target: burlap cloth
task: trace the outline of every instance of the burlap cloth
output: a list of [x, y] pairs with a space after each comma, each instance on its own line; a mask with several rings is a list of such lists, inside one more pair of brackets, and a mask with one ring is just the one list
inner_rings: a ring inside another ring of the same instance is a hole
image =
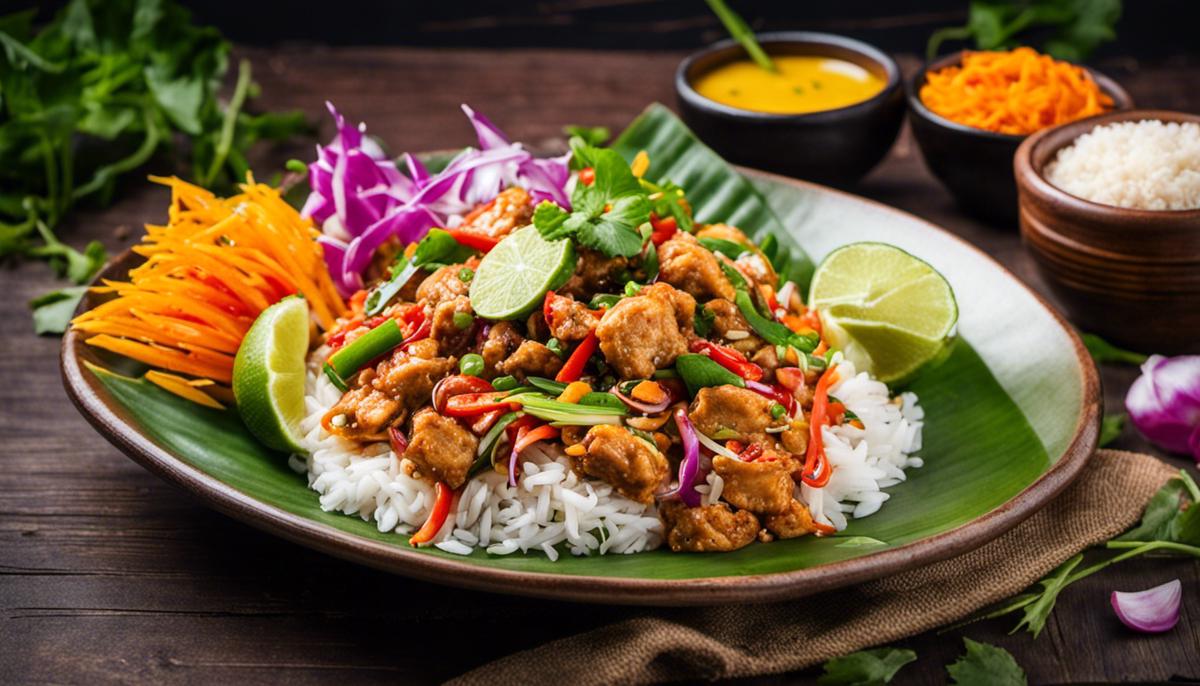
[[1107, 540], [1136, 523], [1147, 501], [1177, 470], [1149, 456], [1126, 452], [1099, 450], [1073, 485], [1048, 505], [1006, 534], [972, 552], [895, 576], [830, 593], [777, 604], [680, 609], [631, 608], [627, 619], [494, 661], [451, 681], [456, 685], [560, 683], [582, 686], [593, 684], [634, 684], [775, 674], [804, 668], [862, 648], [885, 644], [963, 619], [983, 607], [1018, 593], [1076, 553]]

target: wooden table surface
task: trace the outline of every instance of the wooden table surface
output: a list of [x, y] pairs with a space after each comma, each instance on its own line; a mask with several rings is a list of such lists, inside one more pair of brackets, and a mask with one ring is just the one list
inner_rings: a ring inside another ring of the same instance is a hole
[[[411, 581], [349, 564], [285, 542], [216, 514], [138, 467], [95, 433], [69, 403], [61, 387], [57, 364], [58, 339], [34, 337], [25, 302], [57, 284], [43, 264], [27, 264], [0, 270], [5, 296], [0, 304], [0, 437], [0, 491], [9, 494], [0, 510], [0, 683], [91, 683], [122, 681], [253, 683], [430, 682], [446, 679], [492, 659], [622, 617], [628, 610], [486, 595]], [[652, 100], [672, 103], [671, 76], [681, 54], [659, 52], [462, 51], [298, 48], [248, 52], [263, 90], [262, 107], [303, 109], [321, 122], [323, 138], [332, 131], [321, 102], [329, 98], [351, 119], [365, 121], [395, 152], [461, 146], [474, 140], [457, 104], [467, 101], [515, 137], [536, 146], [554, 142], [563, 124], [604, 124], [617, 131]], [[925, 634], [904, 642], [921, 657], [903, 672], [903, 683], [943, 683], [945, 666], [961, 653], [961, 635], [1002, 645], [1023, 665], [1033, 684], [1200, 679], [1200, 560], [1133, 560], [1076, 584], [1063, 594], [1043, 636], [1007, 635], [1012, 617], [941, 634]], [[907, 132], [887, 159], [856, 191], [925, 217], [980, 245], [1023, 279], [1044, 292], [1013, 227], [987, 227], [961, 214], [923, 165]], [[112, 209], [78, 214], [61, 232], [76, 245], [97, 237], [115, 252], [139, 237], [141, 224], [164, 217], [167, 192], [134, 180]], [[1194, 57], [1150, 65], [1122, 59], [1102, 64], [1144, 106], [1200, 111]], [[1176, 578], [1184, 579], [1185, 607], [1180, 626], [1165, 636], [1134, 635], [1119, 625], [1107, 603], [1111, 589], [1140, 590]], [[1104, 369], [1106, 405], [1117, 410], [1136, 369]], [[755, 683], [811, 683], [819, 670], [758, 679]], [[1115, 447], [1151, 450], [1128, 429]], [[308, 147], [278, 153], [310, 155]]]

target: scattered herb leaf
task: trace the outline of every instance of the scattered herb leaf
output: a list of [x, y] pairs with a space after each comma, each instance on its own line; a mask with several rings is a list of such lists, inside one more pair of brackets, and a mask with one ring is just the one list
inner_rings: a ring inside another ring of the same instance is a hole
[[974, 641], [964, 637], [966, 652], [955, 662], [947, 667], [947, 671], [957, 686], [1024, 686], [1027, 682], [1026, 675], [1009, 652], [999, 647], [989, 644]]
[[33, 317], [35, 333], [40, 335], [49, 333], [62, 334], [66, 330], [79, 302], [89, 289], [85, 285], [48, 292], [34, 299], [29, 304], [33, 311]]
[[995, 50], [1013, 47], [1019, 42], [1029, 42], [1029, 32], [1035, 32], [1035, 37], [1042, 37], [1041, 49], [1056, 58], [1076, 62], [1084, 61], [1100, 44], [1116, 39], [1115, 26], [1122, 13], [1122, 0], [972, 0], [969, 4], [967, 25], [939, 29], [932, 34], [927, 45], [927, 59], [932, 60], [946, 40], [972, 41], [978, 50]]
[[856, 652], [830, 660], [824, 664], [824, 674], [818, 678], [818, 683], [824, 686], [881, 686], [890, 682], [901, 668], [917, 659], [916, 653], [911, 650], [886, 647]]
[[1082, 333], [1081, 338], [1090, 355], [1098, 364], [1111, 363], [1122, 363], [1140, 365], [1146, 361], [1147, 355], [1119, 348], [1107, 342], [1095, 334]]

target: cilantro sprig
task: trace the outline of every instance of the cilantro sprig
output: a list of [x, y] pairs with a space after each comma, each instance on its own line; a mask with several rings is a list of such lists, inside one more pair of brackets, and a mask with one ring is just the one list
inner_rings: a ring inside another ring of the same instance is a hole
[[597, 250], [610, 257], [632, 257], [642, 251], [643, 237], [639, 227], [650, 219], [651, 204], [646, 190], [621, 156], [613, 150], [586, 145], [580, 138], [572, 138], [573, 163], [581, 167], [590, 167], [594, 172], [593, 184], [577, 184], [570, 198], [574, 209], [570, 212], [552, 202], [544, 201], [535, 209], [533, 223], [543, 238], [551, 241], [570, 237], [581, 246]]

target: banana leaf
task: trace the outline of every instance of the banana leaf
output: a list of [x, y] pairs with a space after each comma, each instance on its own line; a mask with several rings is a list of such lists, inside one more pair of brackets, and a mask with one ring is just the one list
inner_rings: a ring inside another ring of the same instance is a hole
[[[618, 139], [618, 148], [627, 155], [646, 148], [652, 159], [652, 173], [684, 185], [701, 221], [727, 220], [757, 236], [775, 235], [789, 250], [799, 272], [812, 269], [808, 254], [819, 258], [843, 243], [867, 239], [891, 242], [928, 261], [946, 276], [958, 295], [960, 307], [959, 343], [945, 362], [916, 379], [907, 389], [917, 393], [926, 412], [922, 467], [908, 470], [908, 480], [887, 490], [891, 497], [875, 516], [851, 521], [848, 529], [831, 539], [808, 537], [751, 546], [728, 554], [682, 555], [659, 550], [633, 555], [573, 557], [566, 553], [555, 563], [539, 553], [490, 556], [480, 550], [465, 558], [429, 548], [413, 553], [458, 560], [468, 576], [473, 566], [555, 574], [650, 579], [692, 579], [791, 571], [862, 557], [956, 529], [1004, 505], [1062, 459], [1078, 436], [1079, 418], [1090, 399], [1088, 372], [1079, 363], [1073, 338], [1060, 321], [1017, 280], [973, 247], [913, 217], [856, 198], [767, 176], [741, 175], [701, 144], [664, 108], [654, 105]], [[124, 373], [97, 371], [104, 402], [124, 407], [129, 431], [141, 433], [179, 460], [254, 499], [317, 524], [410, 551], [404, 536], [378, 531], [374, 523], [321, 510], [317, 494], [307, 488], [305, 476], [290, 471], [285, 457], [256, 444], [233, 412], [198, 407], [135, 377], [138, 370], [79, 342], [78, 358]], [[104, 278], [124, 276], [111, 270]]]

